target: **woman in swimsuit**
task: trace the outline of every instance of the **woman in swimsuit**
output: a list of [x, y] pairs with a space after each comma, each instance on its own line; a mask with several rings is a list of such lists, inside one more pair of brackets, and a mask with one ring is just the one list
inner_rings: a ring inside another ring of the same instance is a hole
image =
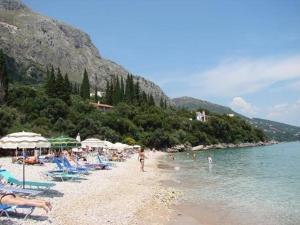
[[144, 172], [145, 172], [144, 167], [145, 153], [143, 148], [142, 148], [139, 153], [139, 154], [138, 158], [141, 164], [141, 171]]
[[22, 198], [10, 193], [6, 194], [0, 193], [0, 204], [14, 205], [19, 206], [27, 206], [38, 207], [43, 209], [48, 213], [52, 208], [52, 207], [51, 203], [43, 200], [29, 199]]

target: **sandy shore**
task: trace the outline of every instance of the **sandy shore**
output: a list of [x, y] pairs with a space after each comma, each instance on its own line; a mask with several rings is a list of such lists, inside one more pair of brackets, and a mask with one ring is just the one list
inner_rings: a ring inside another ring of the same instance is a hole
[[[84, 176], [82, 180], [78, 181], [64, 182], [56, 182], [54, 190], [37, 197], [42, 199], [51, 201], [53, 205], [53, 209], [49, 214], [45, 214], [42, 210], [36, 209], [32, 216], [26, 221], [16, 218], [11, 219], [7, 221], [4, 216], [0, 218], [0, 224], [56, 224], [81, 225], [102, 224], [117, 225], [134, 224], [161, 225], [167, 223], [170, 214], [168, 205], [177, 196], [176, 192], [161, 186], [160, 181], [165, 180], [167, 175], [159, 172], [157, 165], [159, 158], [165, 153], [158, 152], [154, 153], [149, 153], [145, 163], [146, 172], [142, 173], [139, 169], [139, 163], [136, 155], [124, 162], [117, 163], [117, 166], [111, 170], [93, 171], [89, 176]], [[41, 175], [42, 172], [54, 168], [54, 164], [46, 164], [46, 166], [26, 166], [26, 179], [33, 181], [45, 181], [45, 177]], [[20, 179], [22, 178], [22, 165], [11, 164], [11, 158], [0, 158], [0, 164], [10, 171]]]

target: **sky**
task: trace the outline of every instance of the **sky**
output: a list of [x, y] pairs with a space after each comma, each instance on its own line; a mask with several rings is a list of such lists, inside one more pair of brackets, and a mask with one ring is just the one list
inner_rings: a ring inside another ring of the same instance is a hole
[[140, 75], [157, 83], [169, 97], [189, 96], [206, 100], [233, 108], [234, 110], [247, 116], [268, 119], [300, 126], [300, 0], [294, 0], [162, 0], [53, 0], [49, 1], [33, 0], [23, 0], [32, 10], [65, 22], [89, 34], [93, 42], [99, 50], [102, 57], [110, 59], [122, 65], [133, 74]]

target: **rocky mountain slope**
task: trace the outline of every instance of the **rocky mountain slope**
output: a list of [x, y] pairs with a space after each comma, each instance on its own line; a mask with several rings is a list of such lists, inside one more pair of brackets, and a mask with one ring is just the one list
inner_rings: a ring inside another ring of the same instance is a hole
[[300, 127], [290, 125], [273, 121], [256, 118], [248, 118], [235, 112], [231, 108], [216, 104], [206, 101], [194, 98], [188, 97], [182, 97], [178, 98], [172, 99], [172, 101], [177, 107], [181, 108], [185, 108], [190, 110], [205, 109], [212, 112], [216, 113], [225, 114], [234, 114], [240, 116], [249, 121], [253, 125], [258, 128], [262, 129], [270, 138], [279, 141], [293, 141], [300, 140]]
[[[47, 66], [52, 65], [60, 68], [63, 73], [68, 73], [70, 80], [76, 82], [81, 82], [84, 69], [87, 69], [92, 88], [96, 85], [101, 89], [105, 87], [107, 79], [114, 75], [127, 76], [128, 71], [121, 66], [109, 60], [105, 59], [99, 54], [98, 50], [93, 44], [88, 34], [54, 19], [39, 14], [34, 12], [19, 0], [0, 0], [0, 46], [7, 55], [12, 58], [9, 63], [13, 71], [9, 71], [14, 75], [14, 79], [26, 80], [30, 82], [40, 82]], [[140, 76], [135, 76], [135, 80], [140, 80], [141, 89], [150, 94], [158, 101], [162, 97], [168, 99], [159, 86], [148, 80]]]

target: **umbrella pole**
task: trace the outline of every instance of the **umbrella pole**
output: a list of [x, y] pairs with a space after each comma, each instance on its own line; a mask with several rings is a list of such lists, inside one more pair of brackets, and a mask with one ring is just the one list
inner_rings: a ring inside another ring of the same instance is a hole
[[23, 147], [23, 189], [25, 189], [25, 150]]

